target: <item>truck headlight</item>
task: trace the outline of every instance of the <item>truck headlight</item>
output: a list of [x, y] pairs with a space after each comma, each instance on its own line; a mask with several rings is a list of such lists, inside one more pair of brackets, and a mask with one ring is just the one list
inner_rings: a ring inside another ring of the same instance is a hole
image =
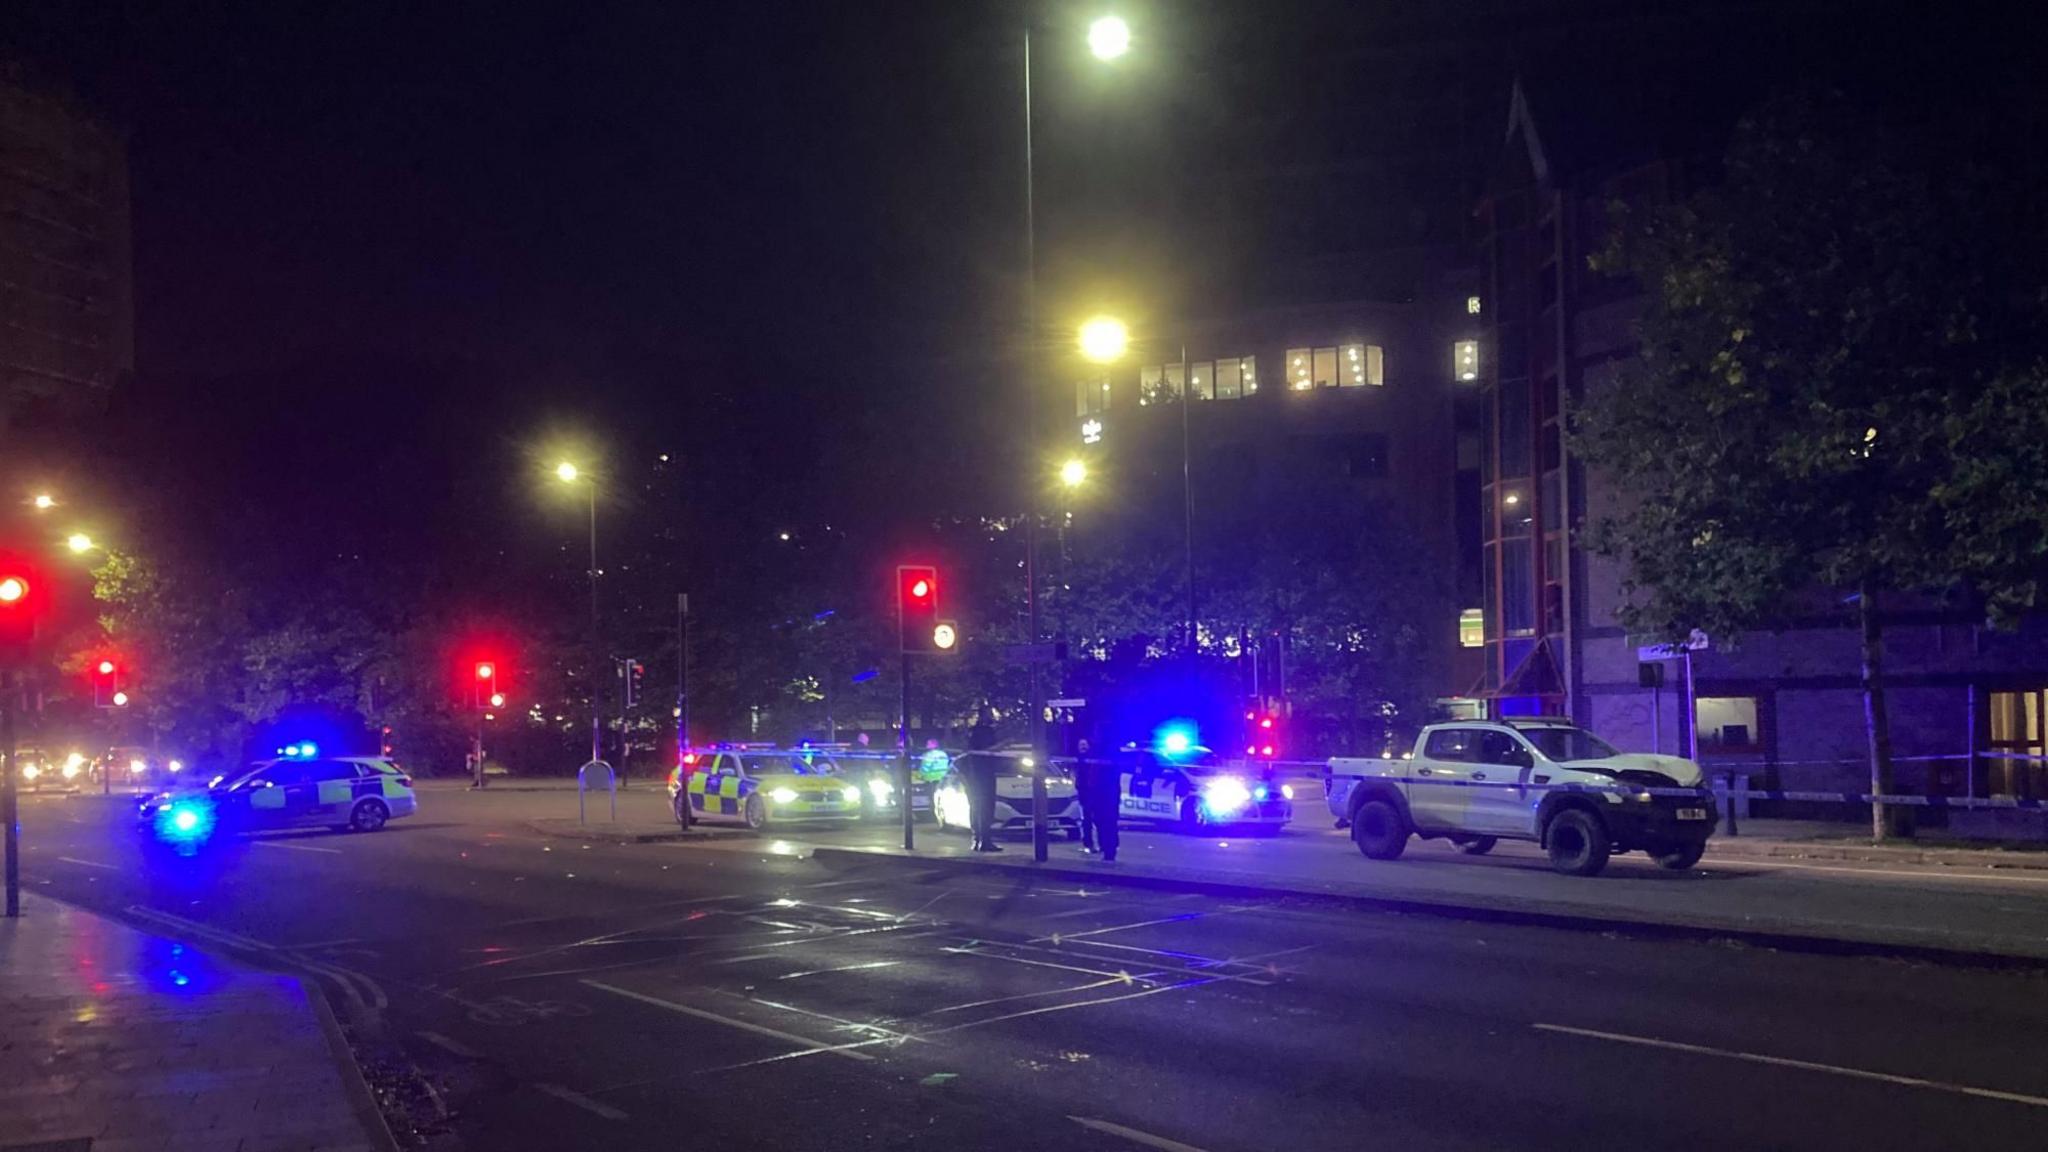
[[851, 804], [857, 804], [860, 800], [860, 792], [858, 788], [850, 785], [842, 788], [842, 797], [845, 802]]
[[878, 802], [885, 802], [893, 795], [894, 787], [888, 780], [878, 777], [870, 779], [867, 784], [870, 795]]
[[788, 804], [796, 801], [798, 794], [792, 789], [785, 787], [775, 788], [769, 793], [770, 799], [779, 804]]

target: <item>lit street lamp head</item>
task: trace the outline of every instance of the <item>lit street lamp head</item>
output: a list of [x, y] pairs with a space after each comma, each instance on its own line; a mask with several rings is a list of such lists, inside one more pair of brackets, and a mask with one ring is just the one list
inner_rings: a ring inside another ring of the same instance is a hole
[[1128, 331], [1123, 321], [1102, 314], [1087, 320], [1079, 330], [1079, 347], [1083, 357], [1093, 363], [1108, 364], [1120, 359], [1124, 355], [1128, 341]]
[[84, 553], [92, 550], [95, 545], [91, 537], [84, 533], [73, 533], [68, 537], [66, 542], [69, 549], [74, 553]]
[[38, 511], [46, 511], [54, 507], [56, 502], [53, 496], [47, 493], [39, 493], [33, 497], [32, 504]]
[[1060, 473], [1061, 482], [1068, 488], [1077, 487], [1085, 481], [1087, 476], [1087, 469], [1085, 463], [1078, 459], [1069, 459], [1061, 466]]
[[1106, 61], [1117, 59], [1128, 52], [1130, 44], [1130, 29], [1126, 22], [1120, 18], [1112, 15], [1099, 18], [1090, 24], [1087, 37], [1090, 50], [1096, 58]]
[[558, 479], [566, 483], [573, 482], [579, 478], [579, 469], [572, 463], [564, 461], [556, 466], [555, 473]]

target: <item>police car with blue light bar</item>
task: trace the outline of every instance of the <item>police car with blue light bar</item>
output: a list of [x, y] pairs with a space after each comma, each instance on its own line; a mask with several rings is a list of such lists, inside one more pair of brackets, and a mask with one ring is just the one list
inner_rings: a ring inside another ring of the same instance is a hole
[[144, 799], [137, 808], [138, 827], [170, 843], [199, 843], [215, 835], [314, 827], [363, 832], [380, 830], [389, 820], [415, 814], [418, 805], [411, 778], [395, 761], [380, 757], [322, 757], [314, 744], [290, 745], [279, 758], [257, 762], [238, 772], [215, 777], [203, 787], [161, 792]]
[[1214, 828], [1239, 828], [1259, 832], [1275, 832], [1293, 819], [1293, 788], [1276, 779], [1272, 766], [1255, 761], [1229, 762], [1210, 749], [1196, 743], [1192, 731], [1170, 726], [1156, 732], [1150, 746], [1125, 745], [1112, 759], [1119, 778], [1119, 815], [1125, 819], [1170, 822], [1191, 833]]

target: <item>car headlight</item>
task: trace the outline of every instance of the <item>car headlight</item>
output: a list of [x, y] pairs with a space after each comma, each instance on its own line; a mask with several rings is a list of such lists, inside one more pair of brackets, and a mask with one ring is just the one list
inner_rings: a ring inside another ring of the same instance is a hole
[[1243, 807], [1251, 800], [1251, 793], [1242, 780], [1234, 777], [1224, 777], [1209, 782], [1201, 789], [1204, 801], [1211, 811], [1223, 812], [1234, 811]]
[[81, 770], [78, 764], [67, 762], [62, 769], [63, 776], [67, 779], [72, 779], [78, 776]]
[[24, 765], [21, 771], [21, 775], [26, 779], [33, 780], [39, 776], [40, 770], [37, 765], [32, 763]]
[[878, 801], [886, 801], [893, 795], [894, 787], [888, 780], [876, 776], [867, 782], [869, 793]]
[[860, 792], [858, 788], [853, 786], [845, 786], [842, 790], [842, 794], [843, 800], [847, 803], [858, 803], [860, 799]]
[[770, 799], [780, 804], [786, 804], [795, 802], [798, 794], [792, 789], [784, 787], [774, 789], [770, 793]]
[[1294, 791], [1291, 785], [1283, 784], [1281, 790], [1283, 798], [1291, 801], [1294, 797]]
[[184, 767], [183, 761], [172, 759], [167, 763], [167, 770], [172, 773], [176, 773], [182, 771]]

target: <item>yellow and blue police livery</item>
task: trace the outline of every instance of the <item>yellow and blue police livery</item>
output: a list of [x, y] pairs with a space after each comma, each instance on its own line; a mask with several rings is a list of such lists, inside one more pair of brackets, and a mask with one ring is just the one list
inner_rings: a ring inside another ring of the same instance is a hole
[[816, 751], [784, 750], [742, 745], [692, 753], [670, 779], [670, 798], [679, 823], [701, 821], [739, 823], [756, 830], [783, 823], [856, 820], [862, 815], [862, 789], [839, 772], [837, 765]]
[[1226, 762], [1208, 748], [1186, 742], [1143, 749], [1127, 744], [1114, 759], [1119, 778], [1119, 813], [1122, 818], [1170, 822], [1191, 833], [1214, 827], [1239, 827], [1256, 831], [1276, 831], [1292, 819], [1292, 788], [1275, 779], [1271, 768], [1254, 764]]
[[143, 801], [137, 814], [141, 825], [171, 839], [202, 838], [216, 831], [247, 832], [326, 826], [338, 831], [376, 832], [390, 820], [415, 814], [417, 802], [411, 779], [395, 761], [380, 757], [322, 757], [297, 745], [293, 755], [257, 762], [238, 772], [217, 777], [201, 789], [161, 793]]

